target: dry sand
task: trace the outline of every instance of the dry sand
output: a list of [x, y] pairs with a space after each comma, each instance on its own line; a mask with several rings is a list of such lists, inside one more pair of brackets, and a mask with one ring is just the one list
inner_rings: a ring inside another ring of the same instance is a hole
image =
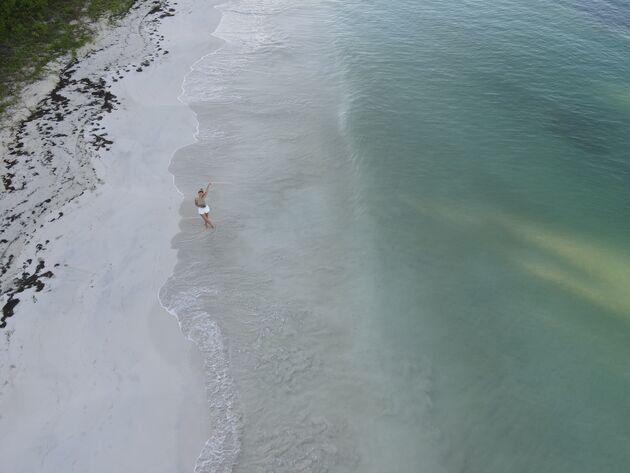
[[[3, 228], [2, 263], [7, 270], [2, 279], [2, 306], [12, 297], [20, 299], [0, 336], [0, 473], [39, 472], [191, 472], [210, 430], [201, 358], [195, 346], [181, 335], [176, 319], [161, 308], [156, 295], [176, 263], [169, 241], [178, 229], [180, 199], [167, 168], [175, 149], [192, 142], [196, 123], [193, 113], [177, 100], [183, 79], [193, 62], [211, 49], [218, 16], [209, 2], [191, 0], [149, 13], [156, 5], [143, 1], [115, 26], [103, 30], [96, 41], [79, 55], [79, 61], [61, 73], [61, 85], [31, 112], [25, 125], [3, 134], [3, 176], [11, 175], [12, 184], [3, 192], [0, 210], [8, 225]], [[35, 285], [17, 294], [14, 278], [24, 272]], [[55, 83], [44, 82], [30, 90], [42, 94]], [[37, 293], [38, 280], [46, 286]]]

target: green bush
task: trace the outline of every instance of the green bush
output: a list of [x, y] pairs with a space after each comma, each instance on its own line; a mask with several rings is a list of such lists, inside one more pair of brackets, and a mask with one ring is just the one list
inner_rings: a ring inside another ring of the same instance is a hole
[[95, 19], [107, 13], [118, 15], [128, 10], [135, 0], [0, 0], [0, 70], [0, 115], [19, 89], [19, 85], [37, 78], [46, 63], [66, 53], [72, 53], [89, 39], [89, 32], [85, 20]]

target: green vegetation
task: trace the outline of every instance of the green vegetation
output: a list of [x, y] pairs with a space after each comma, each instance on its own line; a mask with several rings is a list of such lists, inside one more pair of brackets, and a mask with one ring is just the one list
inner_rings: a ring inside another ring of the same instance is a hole
[[40, 77], [44, 67], [48, 62], [67, 53], [72, 53], [91, 38], [89, 23], [106, 14], [116, 16], [126, 12], [136, 0], [0, 0], [0, 116], [15, 97], [20, 85]]

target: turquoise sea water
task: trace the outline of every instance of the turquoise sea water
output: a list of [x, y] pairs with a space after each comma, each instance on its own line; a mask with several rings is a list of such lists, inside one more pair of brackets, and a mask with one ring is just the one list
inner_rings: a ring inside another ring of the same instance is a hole
[[196, 144], [178, 151], [171, 168], [179, 188], [191, 197], [207, 176], [217, 182], [210, 200], [218, 231], [205, 234], [190, 202], [183, 203], [181, 232], [174, 240], [180, 263], [162, 292], [163, 302], [178, 314], [184, 330], [208, 352], [208, 382], [214, 433], [200, 461], [200, 471], [273, 472], [287, 471], [436, 472], [625, 472], [630, 464], [630, 251], [626, 242], [630, 223], [630, 3], [618, 0], [549, 2], [400, 0], [344, 1], [241, 0], [221, 5], [220, 47], [195, 65], [184, 83], [184, 96], [201, 122]]

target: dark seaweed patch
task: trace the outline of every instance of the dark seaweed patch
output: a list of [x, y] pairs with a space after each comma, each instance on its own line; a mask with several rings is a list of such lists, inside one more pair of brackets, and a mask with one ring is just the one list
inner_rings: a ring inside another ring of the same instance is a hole
[[2, 309], [2, 317], [0, 320], [0, 328], [6, 327], [6, 319], [7, 319], [14, 315], [14, 310], [20, 300], [16, 295], [23, 292], [28, 289], [34, 288], [36, 292], [41, 292], [45, 286], [43, 279], [50, 279], [53, 275], [52, 271], [42, 271], [45, 267], [45, 262], [40, 260], [33, 273], [23, 272], [22, 275], [14, 280], [14, 286], [11, 290], [6, 292], [8, 298]]

